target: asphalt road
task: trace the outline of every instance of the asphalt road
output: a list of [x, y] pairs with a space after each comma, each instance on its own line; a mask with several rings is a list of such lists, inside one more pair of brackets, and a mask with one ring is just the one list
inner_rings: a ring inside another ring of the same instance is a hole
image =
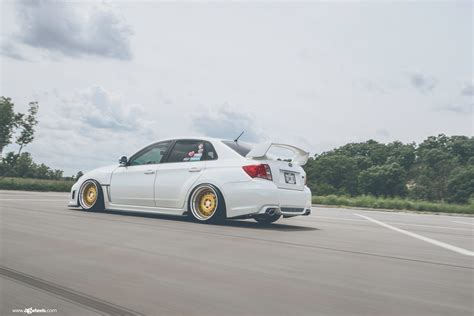
[[0, 191], [0, 315], [19, 315], [12, 310], [30, 308], [58, 310], [54, 315], [140, 314], [159, 315], [474, 315], [474, 241], [473, 237], [474, 217], [423, 215], [314, 207], [312, 216], [281, 220], [268, 227], [261, 227], [252, 221], [230, 221], [222, 225], [203, 225], [189, 222], [180, 218], [129, 213], [110, 212], [94, 213], [66, 208], [67, 195], [60, 193], [37, 193]]

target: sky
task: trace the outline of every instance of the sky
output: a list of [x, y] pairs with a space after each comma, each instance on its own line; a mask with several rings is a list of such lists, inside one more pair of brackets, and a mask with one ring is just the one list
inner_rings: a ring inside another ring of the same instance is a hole
[[[163, 138], [187, 135], [203, 135], [221, 138], [234, 138], [244, 129], [242, 140], [249, 142], [275, 141], [296, 145], [314, 154], [323, 152], [348, 143], [374, 139], [381, 142], [419, 142], [431, 135], [473, 135], [474, 76], [473, 53], [473, 5], [472, 1], [418, 2], [347, 1], [343, 2], [212, 2], [92, 1], [1, 1], [0, 44], [0, 95], [12, 98], [16, 111], [25, 112], [30, 101], [39, 101], [39, 121], [35, 141], [26, 147], [36, 161], [64, 171], [68, 175], [115, 163], [121, 155], [129, 156], [145, 145]], [[4, 152], [18, 149], [16, 145], [9, 145]]]

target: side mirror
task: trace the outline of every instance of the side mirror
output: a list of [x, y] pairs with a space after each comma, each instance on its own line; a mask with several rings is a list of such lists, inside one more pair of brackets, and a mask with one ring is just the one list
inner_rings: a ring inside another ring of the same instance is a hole
[[121, 166], [126, 166], [128, 161], [127, 157], [126, 156], [122, 156], [119, 160], [120, 167]]

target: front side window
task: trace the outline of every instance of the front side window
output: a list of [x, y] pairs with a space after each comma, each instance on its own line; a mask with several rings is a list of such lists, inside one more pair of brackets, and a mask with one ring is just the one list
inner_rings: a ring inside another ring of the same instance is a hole
[[138, 153], [136, 156], [131, 158], [130, 165], [132, 166], [136, 165], [157, 164], [161, 163], [162, 160], [166, 153], [171, 142], [163, 142], [154, 145], [149, 148], [144, 150], [142, 153]]
[[169, 155], [167, 162], [189, 162], [196, 161], [213, 160], [218, 159], [214, 149], [210, 143], [200, 140], [178, 140], [175, 144]]

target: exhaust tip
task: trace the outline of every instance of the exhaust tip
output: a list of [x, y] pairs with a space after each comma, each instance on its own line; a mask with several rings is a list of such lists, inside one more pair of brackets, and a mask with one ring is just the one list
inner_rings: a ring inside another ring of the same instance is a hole
[[265, 213], [270, 216], [273, 216], [275, 213], [275, 208], [270, 208], [266, 210]]

